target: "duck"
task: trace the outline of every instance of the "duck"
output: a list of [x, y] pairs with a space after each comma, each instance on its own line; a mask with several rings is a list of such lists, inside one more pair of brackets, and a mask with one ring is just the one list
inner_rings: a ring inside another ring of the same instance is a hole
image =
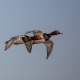
[[35, 44], [43, 43], [46, 47], [47, 51], [47, 54], [46, 59], [48, 59], [53, 49], [54, 43], [54, 42], [50, 40], [51, 37], [55, 35], [64, 34], [62, 33], [61, 33], [57, 30], [55, 30], [52, 32], [48, 34], [49, 33], [45, 33], [40, 30], [30, 30], [32, 31], [28, 31], [24, 34], [33, 33], [34, 36], [38, 35], [42, 38], [39, 40], [40, 39], [36, 40], [32, 40], [24, 43], [27, 45], [28, 44], [30, 46], [27, 46], [27, 50], [29, 47], [30, 52], [32, 49], [32, 45]]
[[28, 43], [26, 46], [25, 42], [26, 40], [26, 42], [32, 40], [40, 40], [41, 37], [37, 35], [33, 36], [22, 35], [16, 36], [9, 38], [11, 39], [5, 42], [6, 46], [5, 47], [5, 51], [9, 49], [12, 45], [12, 44], [17, 45], [21, 44], [25, 44], [25, 45], [27, 49], [29, 53], [31, 52], [29, 48], [27, 48], [28, 45], [29, 47]]

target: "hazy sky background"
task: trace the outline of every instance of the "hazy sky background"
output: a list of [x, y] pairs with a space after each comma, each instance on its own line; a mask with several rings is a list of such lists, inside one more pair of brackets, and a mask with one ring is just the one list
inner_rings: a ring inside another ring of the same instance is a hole
[[[1, 35], [0, 42], [0, 80], [80, 80], [80, 34], [80, 0], [0, 0], [0, 37]], [[54, 47], [53, 51], [48, 60], [46, 60], [46, 46], [45, 48], [44, 44], [37, 44], [33, 46], [32, 52], [30, 55], [23, 44], [15, 46], [16, 45], [11, 46], [7, 51], [4, 51], [5, 45], [5, 43], [3, 43], [11, 38], [11, 37], [24, 34], [26, 31], [31, 30], [36, 30], [34, 29], [39, 29], [47, 33], [51, 32], [57, 29], [58, 30], [64, 34], [62, 35], [58, 35], [51, 38], [51, 39], [54, 43]]]

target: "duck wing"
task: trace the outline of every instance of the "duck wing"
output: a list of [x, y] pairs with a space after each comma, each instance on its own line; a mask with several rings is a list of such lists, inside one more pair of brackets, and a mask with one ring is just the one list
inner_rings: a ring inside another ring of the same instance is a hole
[[11, 45], [14, 44], [18, 37], [12, 37], [11, 39], [5, 42], [6, 46], [5, 47], [5, 51], [9, 48], [10, 48]]
[[33, 33], [41, 31], [39, 32], [43, 32], [40, 30], [30, 30], [32, 31], [28, 31], [24, 34], [32, 33], [33, 31]]
[[50, 55], [52, 51], [54, 43], [50, 40], [48, 40], [43, 43], [45, 44], [47, 51], [47, 56], [46, 58], [47, 60]]
[[27, 49], [29, 53], [31, 53], [33, 42], [33, 40], [26, 42], [25, 43], [26, 49]]
[[32, 33], [33, 32], [34, 37], [36, 35], [38, 35], [42, 38], [43, 38], [43, 34], [45, 34], [40, 30], [33, 30], [29, 31], [28, 31], [24, 34]]
[[26, 34], [22, 39], [23, 40], [27, 50], [28, 50], [29, 53], [31, 53], [32, 47], [32, 43], [33, 45], [32, 40], [30, 40], [30, 36], [29, 38]]

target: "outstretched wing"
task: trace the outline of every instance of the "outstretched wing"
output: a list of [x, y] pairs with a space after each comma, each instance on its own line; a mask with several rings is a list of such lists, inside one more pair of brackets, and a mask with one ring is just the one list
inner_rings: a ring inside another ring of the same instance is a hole
[[50, 55], [52, 51], [54, 43], [50, 40], [48, 40], [44, 43], [46, 46], [47, 52], [47, 56], [46, 58], [47, 60]]
[[30, 54], [31, 52], [33, 43], [32, 39], [31, 41], [25, 42], [26, 49], [27, 49]]
[[41, 31], [42, 32], [41, 30], [30, 30], [32, 31], [28, 31], [24, 34], [32, 33], [33, 31], [33, 33]]
[[5, 51], [9, 48], [10, 48], [11, 45], [14, 44], [17, 39], [17, 37], [12, 37], [10, 40], [5, 42], [6, 46], [5, 47]]
[[45, 34], [40, 30], [33, 30], [29, 31], [28, 31], [24, 34], [32, 33], [33, 32], [34, 37], [36, 35], [38, 35], [42, 38], [43, 38], [43, 34]]

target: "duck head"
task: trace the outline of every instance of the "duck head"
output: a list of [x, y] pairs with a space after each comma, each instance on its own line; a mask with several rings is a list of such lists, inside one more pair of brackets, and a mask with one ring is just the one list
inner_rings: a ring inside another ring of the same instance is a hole
[[57, 30], [54, 31], [50, 33], [51, 36], [55, 35], [64, 34], [62, 33]]

